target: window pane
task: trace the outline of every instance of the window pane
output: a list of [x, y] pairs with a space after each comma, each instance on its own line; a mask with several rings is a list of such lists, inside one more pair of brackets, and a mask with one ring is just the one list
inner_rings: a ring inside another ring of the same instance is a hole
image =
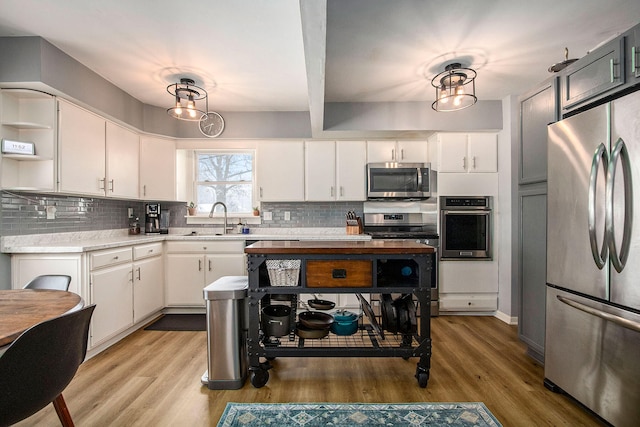
[[[250, 181], [249, 183], [219, 184], [201, 184], [197, 186], [198, 208], [198, 212], [210, 212], [212, 206], [215, 202], [222, 201], [227, 207], [228, 213], [235, 212], [251, 212], [252, 208], [252, 185]], [[217, 206], [216, 211], [222, 212], [222, 208]]]
[[233, 154], [200, 153], [198, 156], [198, 174], [197, 181], [202, 182], [209, 182], [252, 181], [252, 155], [247, 153]]

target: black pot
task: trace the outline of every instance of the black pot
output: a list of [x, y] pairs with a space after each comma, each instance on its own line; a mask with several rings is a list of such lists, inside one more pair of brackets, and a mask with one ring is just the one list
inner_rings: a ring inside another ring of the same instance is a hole
[[290, 331], [290, 319], [291, 309], [289, 306], [281, 305], [270, 305], [262, 308], [262, 328], [265, 334], [265, 335], [279, 337], [288, 335]]

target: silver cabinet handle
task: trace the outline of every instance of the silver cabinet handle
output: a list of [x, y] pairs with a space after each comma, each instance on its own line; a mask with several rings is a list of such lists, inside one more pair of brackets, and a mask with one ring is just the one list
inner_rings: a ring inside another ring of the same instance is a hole
[[391, 158], [392, 162], [394, 160], [396, 160], [395, 157], [395, 149], [392, 149], [391, 152]]
[[263, 196], [263, 188], [261, 187], [259, 187], [259, 193], [261, 199]]
[[476, 169], [476, 158], [474, 155], [472, 158], [473, 169]]
[[563, 303], [582, 311], [614, 323], [622, 327], [638, 332], [640, 332], [640, 323], [629, 320], [616, 315], [593, 308], [571, 299], [558, 295], [557, 294], [557, 299]]
[[211, 271], [212, 271], [212, 261], [210, 260], [208, 260], [208, 270]]
[[404, 160], [404, 149], [401, 149], [400, 152], [400, 159], [403, 160]]
[[99, 189], [102, 190], [106, 190], [106, 177], [102, 179], [99, 179]]
[[334, 188], [332, 185], [330, 188], [330, 197], [334, 197]]
[[344, 196], [344, 187], [342, 186], [340, 186], [340, 195], [341, 197]]
[[614, 65], [614, 60], [612, 57], [610, 60], [610, 82], [613, 83], [615, 82]]
[[634, 73], [636, 72], [637, 66], [637, 62], [636, 58], [637, 50], [635, 46], [632, 47], [631, 56], [631, 72]]
[[592, 256], [597, 268], [601, 269], [605, 266], [608, 255], [608, 245], [606, 239], [607, 233], [605, 228], [602, 245], [599, 251], [596, 233], [596, 208], [597, 204], [596, 197], [598, 169], [601, 163], [606, 168], [609, 160], [607, 151], [605, 145], [600, 142], [593, 156], [591, 168], [588, 195], [588, 230]]
[[198, 271], [202, 271], [202, 260], [198, 260]]
[[133, 270], [130, 270], [129, 273], [130, 273], [130, 277], [129, 281], [133, 283], [134, 281], [134, 277]]
[[113, 179], [109, 181], [110, 185], [110, 191], [113, 192], [114, 192], [114, 179]]
[[463, 165], [463, 169], [466, 170], [467, 168], [466, 157], [463, 157], [462, 160], [463, 160], [462, 165]]
[[138, 276], [137, 278], [140, 282], [141, 278], [141, 269], [139, 266], [137, 269]]
[[143, 185], [143, 196], [146, 196], [146, 185]]
[[[611, 153], [607, 175], [606, 196], [606, 210], [605, 225], [608, 236], [608, 243], [611, 262], [618, 273], [622, 272], [625, 266], [629, 253], [631, 235], [633, 212], [632, 175], [630, 160], [626, 145], [620, 137], [616, 142]], [[614, 194], [614, 188], [618, 159], [620, 159], [624, 182], [624, 222], [621, 247], [618, 253], [615, 240], [615, 231], [613, 214]]]

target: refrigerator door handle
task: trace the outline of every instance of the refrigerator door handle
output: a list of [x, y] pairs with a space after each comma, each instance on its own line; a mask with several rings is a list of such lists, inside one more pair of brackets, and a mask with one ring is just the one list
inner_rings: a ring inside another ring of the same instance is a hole
[[607, 150], [604, 144], [600, 143], [597, 148], [593, 156], [590, 173], [590, 177], [588, 199], [588, 228], [591, 251], [593, 259], [598, 269], [603, 269], [606, 264], [608, 256], [608, 247], [606, 226], [603, 234], [602, 248], [598, 249], [598, 240], [596, 234], [596, 209], [597, 203], [596, 196], [598, 169], [601, 163], [606, 168], [609, 160]]
[[[606, 194], [606, 203], [605, 207], [606, 211], [606, 230], [610, 256], [610, 259], [616, 271], [619, 273], [624, 269], [629, 253], [633, 214], [632, 174], [628, 151], [622, 138], [618, 138], [611, 153], [607, 175]], [[616, 171], [618, 160], [620, 158], [624, 182], [624, 221], [622, 239], [620, 250], [616, 247], [615, 236], [614, 217], [614, 194]]]
[[640, 323], [600, 310], [594, 308], [581, 303], [572, 299], [558, 295], [556, 296], [559, 301], [572, 307], [587, 313], [612, 322], [622, 327], [638, 332], [640, 332]]

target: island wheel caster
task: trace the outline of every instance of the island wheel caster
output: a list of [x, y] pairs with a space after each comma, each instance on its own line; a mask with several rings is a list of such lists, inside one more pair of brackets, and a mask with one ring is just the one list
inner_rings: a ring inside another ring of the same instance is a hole
[[260, 388], [264, 386], [268, 381], [269, 377], [269, 373], [266, 369], [260, 368], [256, 368], [251, 371], [250, 377], [250, 381], [252, 385], [256, 388]]
[[429, 378], [429, 371], [423, 368], [419, 367], [418, 367], [416, 371], [415, 377], [416, 377], [418, 381], [418, 385], [422, 388], [426, 388]]

